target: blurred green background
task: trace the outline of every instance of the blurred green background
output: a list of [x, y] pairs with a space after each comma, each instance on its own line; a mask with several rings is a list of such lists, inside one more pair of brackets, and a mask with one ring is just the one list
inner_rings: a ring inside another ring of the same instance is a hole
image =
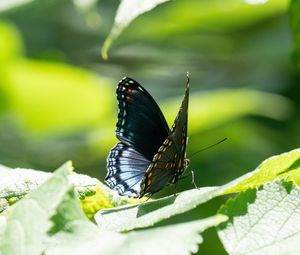
[[[171, 1], [161, 5], [133, 21], [113, 44], [107, 61], [101, 59], [100, 52], [105, 39], [111, 30], [119, 2], [115, 0], [96, 0], [10, 1], [0, 2], [0, 163], [12, 167], [23, 167], [52, 171], [67, 160], [73, 160], [76, 171], [94, 176], [102, 180], [106, 176], [105, 159], [110, 149], [117, 141], [114, 135], [117, 112], [115, 89], [118, 82], [123, 76], [129, 76], [142, 83], [158, 102], [170, 124], [176, 116], [184, 91], [186, 71], [191, 72], [189, 120], [189, 142], [187, 155], [227, 137], [228, 141], [193, 157], [189, 168], [195, 171], [196, 183], [200, 186], [219, 185], [255, 168], [261, 161], [270, 156], [299, 147], [300, 118], [298, 109], [300, 105], [299, 71], [292, 61], [293, 40], [289, 14], [289, 1], [285, 0], [200, 0]], [[189, 214], [190, 218], [218, 210], [214, 202]], [[199, 251], [209, 251], [213, 254], [222, 254], [220, 245], [206, 242]], [[190, 177], [180, 181], [179, 190], [192, 188]], [[171, 186], [156, 196], [162, 196], [174, 192]], [[188, 220], [177, 217], [175, 221]], [[216, 234], [208, 232], [207, 236]]]

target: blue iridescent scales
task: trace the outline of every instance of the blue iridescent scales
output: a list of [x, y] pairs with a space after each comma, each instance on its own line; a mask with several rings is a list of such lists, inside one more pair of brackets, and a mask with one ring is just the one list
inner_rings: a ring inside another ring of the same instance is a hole
[[120, 142], [112, 148], [107, 158], [107, 168], [108, 172], [105, 181], [110, 188], [118, 191], [119, 195], [130, 197], [142, 197], [147, 194], [151, 195], [157, 192], [169, 184], [176, 184], [187, 167], [189, 162], [186, 158], [187, 132], [189, 89], [189, 74], [187, 80], [185, 94], [178, 113], [170, 130], [164, 116], [156, 102], [152, 97], [139, 83], [132, 79], [127, 77], [123, 78], [119, 83], [116, 91], [119, 111], [116, 129], [116, 135]]

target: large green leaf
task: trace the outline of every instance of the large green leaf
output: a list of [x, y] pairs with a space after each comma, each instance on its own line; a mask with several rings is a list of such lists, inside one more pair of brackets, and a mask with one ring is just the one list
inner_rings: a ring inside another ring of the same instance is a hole
[[[134, 231], [127, 234], [120, 234], [113, 232], [103, 231], [98, 228], [84, 216], [79, 205], [78, 201], [73, 188], [65, 195], [63, 200], [56, 210], [56, 214], [52, 217], [53, 227], [48, 231], [49, 235], [46, 242], [44, 254], [49, 255], [77, 255], [86, 254], [93, 255], [104, 254], [108, 255], [129, 254], [152, 254], [163, 255], [171, 253], [181, 255], [189, 254], [190, 251], [195, 252], [198, 250], [198, 245], [203, 242], [199, 233], [210, 227], [218, 225], [226, 220], [226, 216], [219, 215], [205, 219], [186, 223], [157, 228], [149, 229], [141, 231]], [[151, 247], [151, 249], [145, 249], [145, 247]]]
[[198, 189], [189, 190], [181, 193], [176, 196], [171, 196], [156, 200], [135, 205], [125, 206], [111, 209], [107, 209], [100, 211], [95, 215], [95, 219], [100, 228], [107, 230], [124, 231], [150, 226], [160, 221], [170, 217], [190, 210], [201, 204], [202, 204], [219, 195], [233, 193], [247, 190], [250, 187], [256, 187], [268, 181], [272, 181], [278, 177], [289, 177], [290, 179], [299, 180], [300, 154], [300, 149], [296, 149], [296, 150], [276, 156], [270, 158], [263, 162], [257, 169], [238, 178], [229, 183], [219, 187], [206, 187]]
[[[254, 25], [267, 19], [286, 12], [288, 8], [288, 0], [269, 0], [262, 3], [251, 1], [247, 1], [233, 0], [224, 2], [223, 0], [206, 1], [191, 0], [187, 1], [174, 1], [164, 8], [161, 8], [158, 13], [151, 15], [143, 15], [140, 20], [132, 24], [123, 35], [127, 41], [134, 42], [147, 39], [150, 42], [164, 41], [173, 35], [179, 35], [187, 40], [185, 36], [187, 32], [194, 31], [195, 34], [202, 30], [209, 31], [236, 31]], [[114, 27], [107, 38], [101, 54], [106, 57], [107, 50], [111, 44], [128, 24], [125, 21], [126, 26], [120, 26], [121, 30], [115, 21]], [[130, 11], [126, 10], [123, 15], [131, 15]], [[130, 0], [126, 1], [134, 3], [135, 1]], [[178, 41], [177, 37], [173, 40]], [[115, 32], [117, 36], [113, 36]]]
[[[77, 130], [88, 127], [97, 126], [107, 118], [112, 113], [113, 107], [102, 107], [104, 106], [113, 105], [114, 99], [113, 89], [109, 87], [107, 81], [94, 74], [81, 69], [63, 64], [28, 60], [19, 60], [14, 62], [7, 74], [7, 78], [9, 82], [6, 89], [12, 98], [10, 102], [12, 111], [21, 119], [27, 128], [34, 131], [47, 131], [51, 130], [55, 132], [65, 130]], [[110, 126], [110, 123], [100, 125], [104, 126]], [[78, 107], [80, 105], [85, 107]]]
[[51, 217], [55, 214], [55, 210], [63, 200], [65, 195], [73, 188], [68, 178], [71, 168], [70, 164], [66, 164], [59, 169], [53, 176], [42, 185], [32, 192], [25, 198], [14, 206], [5, 211], [0, 217], [0, 255], [40, 255], [43, 250], [43, 243], [45, 240], [47, 231], [51, 225], [49, 219]]
[[229, 218], [228, 222], [221, 224], [218, 233], [227, 251], [231, 255], [240, 255], [244, 254], [253, 255], [263, 255], [267, 254], [278, 255], [296, 255], [300, 253], [300, 224], [300, 189], [291, 183], [276, 181], [272, 183], [266, 183], [262, 188], [256, 189], [250, 189], [245, 192], [240, 194], [234, 199], [230, 200], [223, 206], [219, 212], [228, 216]]
[[162, 227], [138, 231], [134, 231], [127, 234], [119, 234], [114, 232], [104, 231], [100, 230], [93, 224], [75, 213], [75, 217], [71, 217], [64, 219], [65, 215], [69, 215], [69, 210], [71, 210], [70, 214], [74, 216], [74, 211], [79, 210], [68, 203], [74, 203], [71, 201], [64, 203], [63, 214], [59, 215], [64, 221], [67, 227], [52, 235], [48, 240], [45, 255], [80, 255], [84, 254], [95, 255], [104, 254], [108, 255], [145, 254], [149, 254], [166, 255], [171, 253], [177, 255], [185, 255], [198, 250], [198, 245], [203, 242], [200, 233], [209, 227], [216, 226], [227, 219], [225, 216], [219, 215], [202, 220]]
[[[141, 254], [150, 255], [154, 254], [163, 255], [165, 254], [184, 255], [192, 253], [196, 253], [198, 249], [198, 244], [202, 243], [202, 239], [199, 233], [203, 232], [206, 229], [213, 226], [216, 226], [220, 223], [228, 219], [222, 215], [218, 215], [216, 216], [201, 220], [193, 221], [186, 223], [177, 224], [164, 227], [160, 227], [146, 230], [130, 232], [124, 243], [120, 248], [116, 254], [120, 254], [124, 255], [129, 254], [134, 254], [136, 255]], [[152, 247], [146, 250], [145, 247]]]
[[95, 220], [101, 229], [117, 231], [125, 231], [154, 225], [157, 222], [177, 214], [185, 212], [202, 203], [204, 203], [215, 196], [221, 193], [220, 189], [217, 187], [208, 187], [199, 189], [189, 190], [181, 193], [176, 196], [172, 195], [164, 198], [135, 205], [117, 207], [117, 208], [99, 211], [95, 216]]

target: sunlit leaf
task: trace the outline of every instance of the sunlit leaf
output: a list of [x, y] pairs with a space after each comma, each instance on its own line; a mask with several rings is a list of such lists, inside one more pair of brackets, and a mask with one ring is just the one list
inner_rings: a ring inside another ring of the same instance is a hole
[[200, 204], [204, 203], [215, 196], [221, 193], [218, 187], [209, 187], [205, 188], [190, 190], [180, 193], [176, 196], [172, 195], [167, 197], [156, 200], [135, 205], [130, 205], [118, 207], [113, 209], [103, 210], [99, 211], [95, 216], [95, 219], [100, 228], [105, 230], [122, 231], [128, 231], [137, 228], [141, 228], [154, 225], [157, 222], [183, 212], [190, 210]]
[[[21, 55], [22, 51], [22, 45], [20, 36], [17, 31], [15, 27], [11, 24], [0, 22], [0, 32], [1, 36], [0, 45], [0, 72], [2, 68], [4, 68], [10, 62]], [[2, 76], [1, 79], [3, 78]]]
[[257, 169], [252, 172], [250, 177], [242, 181], [237, 185], [227, 190], [226, 194], [238, 192], [246, 190], [250, 188], [256, 187], [280, 177], [281, 178], [286, 178], [295, 181], [299, 186], [300, 184], [300, 149], [296, 149], [289, 152], [281, 154], [277, 156], [274, 156], [268, 159], [261, 163], [261, 164]]
[[46, 234], [50, 226], [49, 218], [53, 216], [56, 209], [62, 201], [64, 197], [72, 187], [71, 183], [69, 181], [68, 176], [71, 171], [71, 167], [70, 164], [66, 164], [59, 169], [52, 177], [21, 201], [1, 214], [0, 219], [0, 255], [40, 255], [43, 250], [43, 243], [45, 240]]
[[153, 254], [162, 255], [166, 255], [171, 253], [177, 255], [185, 255], [198, 250], [198, 245], [203, 241], [200, 233], [209, 227], [216, 226], [228, 218], [220, 215], [206, 219], [168, 226], [138, 231], [134, 231], [127, 234], [119, 234], [114, 232], [102, 231], [98, 229], [90, 222], [83, 219], [75, 218], [67, 221], [68, 229], [59, 232], [49, 238], [46, 250], [45, 255], [80, 255], [84, 254], [95, 255], [103, 254], [110, 255], [124, 255], [128, 254], [137, 255], [142, 254], [149, 255]]
[[[150, 15], [141, 17], [141, 21], [134, 22], [124, 34], [127, 40], [133, 41], [139, 39], [154, 41], [164, 41], [171, 36], [175, 36], [173, 41], [178, 42], [178, 34], [192, 36], [191, 30], [195, 32], [198, 37], [198, 32], [202, 30], [215, 31], [219, 32], [218, 37], [226, 31], [228, 32], [245, 29], [270, 18], [275, 17], [287, 12], [289, 3], [289, 0], [269, 0], [262, 3], [248, 3], [252, 0], [233, 0], [225, 2], [222, 0], [215, 0], [213, 1], [174, 1], [174, 4], [170, 4], [167, 8], [161, 11], [160, 15], [154, 16]], [[212, 42], [210, 43], [215, 43], [221, 47], [223, 42]], [[207, 33], [202, 33], [200, 36], [207, 36]], [[188, 40], [189, 37], [183, 36], [184, 40]], [[201, 40], [197, 39], [198, 44]], [[193, 52], [196, 52], [194, 47]]]
[[299, 175], [298, 171], [300, 159], [300, 149], [297, 149], [290, 152], [275, 156], [263, 162], [257, 169], [238, 178], [220, 187], [204, 187], [199, 189], [195, 189], [182, 192], [175, 196], [173, 195], [152, 201], [140, 203], [141, 204], [123, 206], [111, 209], [106, 209], [98, 212], [95, 216], [95, 220], [101, 229], [119, 231], [126, 231], [144, 227], [151, 226], [160, 221], [185, 212], [190, 210], [204, 203], [217, 196], [219, 196], [225, 193], [228, 194], [247, 190], [250, 187], [256, 187], [268, 181], [271, 181], [275, 179], [279, 176], [284, 177], [290, 176], [291, 179], [297, 179]]
[[[48, 231], [49, 235], [46, 242], [45, 255], [77, 255], [86, 254], [93, 255], [104, 254], [108, 255], [129, 254], [151, 254], [164, 255], [172, 252], [172, 254], [185, 255], [198, 250], [198, 245], [203, 242], [200, 233], [209, 227], [216, 226], [227, 219], [227, 216], [219, 215], [201, 220], [185, 223], [134, 232], [134, 231], [127, 234], [120, 234], [106, 231], [102, 231], [84, 217], [77, 201], [74, 191], [70, 190], [67, 195], [57, 209], [56, 214], [52, 217], [53, 227]], [[145, 247], [151, 247], [151, 249], [145, 249]]]
[[299, 244], [300, 240], [300, 189], [291, 183], [277, 181], [265, 184], [262, 188], [256, 189], [252, 189], [240, 194], [234, 199], [230, 200], [221, 208], [220, 213], [227, 215], [229, 218], [228, 222], [221, 224], [218, 233], [227, 251], [231, 255], [239, 255], [243, 254], [256, 255], [263, 255], [267, 254], [278, 255], [296, 255], [300, 253], [300, 248]]
[[[115, 254], [123, 254], [121, 255], [132, 254], [138, 255], [141, 254], [150, 255], [154, 254], [163, 255], [167, 254], [182, 255], [193, 253], [196, 253], [198, 249], [198, 246], [203, 240], [200, 234], [202, 232], [209, 227], [216, 226], [220, 223], [226, 220], [227, 218], [221, 215], [217, 215], [216, 217], [212, 217], [205, 219], [201, 220], [193, 221], [186, 223], [177, 224], [164, 227], [159, 227], [151, 229], [131, 232], [128, 235], [128, 236], [120, 250]], [[152, 247], [149, 249], [145, 249], [145, 247]]]
[[[80, 129], [91, 125], [95, 125], [106, 118], [111, 111], [111, 107], [103, 107], [103, 105], [112, 105], [114, 100], [113, 93], [113, 88], [109, 87], [107, 82], [92, 74], [83, 70], [62, 64], [24, 60], [16, 62], [10, 72], [10, 94], [13, 96], [12, 107], [23, 121], [26, 126], [33, 130], [41, 131], [46, 130], [57, 129], [64, 130], [72, 128]], [[80, 105], [85, 107], [78, 107]]]
[[101, 52], [103, 59], [107, 59], [108, 57], [107, 53], [112, 43], [122, 32], [132, 21], [140, 15], [144, 13], [149, 11], [154, 8], [158, 5], [165, 2], [170, 0], [122, 0], [118, 8], [117, 13], [115, 17], [113, 28], [112, 28], [110, 33], [106, 39], [102, 48]]

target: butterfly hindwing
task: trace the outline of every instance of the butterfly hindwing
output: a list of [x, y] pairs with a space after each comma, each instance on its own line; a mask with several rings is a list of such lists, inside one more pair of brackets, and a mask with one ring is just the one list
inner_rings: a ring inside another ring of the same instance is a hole
[[149, 160], [151, 161], [153, 157], [168, 135], [170, 131], [166, 121], [158, 105], [151, 96], [141, 85], [131, 78], [126, 77], [120, 81], [117, 90], [117, 95], [119, 111], [116, 132], [118, 139], [128, 146], [132, 146], [136, 150], [145, 156]]
[[148, 168], [146, 173], [141, 183], [141, 188], [140, 197], [141, 197], [148, 193], [151, 194], [156, 193], [164, 187], [171, 183], [173, 178], [176, 171], [176, 162], [179, 155], [171, 137], [168, 137], [155, 155], [151, 163]]
[[189, 79], [188, 77], [185, 94], [180, 109], [173, 124], [171, 129], [171, 133], [168, 137], [163, 143], [154, 157], [141, 183], [141, 190], [140, 197], [147, 193], [154, 193], [158, 191], [167, 185], [171, 183], [176, 183], [183, 172], [185, 167], [185, 162], [187, 138], [188, 105], [189, 93]]
[[141, 181], [148, 167], [151, 162], [133, 148], [121, 142], [120, 142], [111, 150], [107, 158], [107, 165], [108, 173], [105, 179], [105, 183], [106, 182], [110, 188], [117, 190], [120, 195], [131, 197], [139, 197], [140, 191], [140, 187]]

